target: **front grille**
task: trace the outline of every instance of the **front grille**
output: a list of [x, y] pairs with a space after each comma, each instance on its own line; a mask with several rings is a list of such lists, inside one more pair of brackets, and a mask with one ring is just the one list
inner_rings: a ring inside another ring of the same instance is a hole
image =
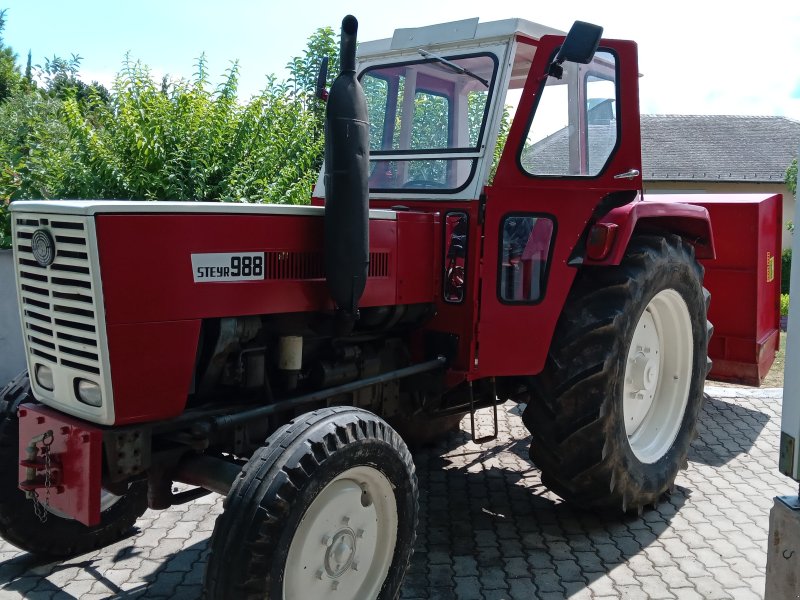
[[[50, 216], [22, 215], [15, 217], [15, 252], [18, 275], [23, 328], [29, 353], [38, 361], [68, 368], [92, 376], [93, 381], [103, 374], [98, 345], [99, 336], [95, 297], [99, 290], [95, 290], [91, 263], [89, 259], [89, 239], [85, 217], [65, 215]], [[43, 268], [35, 259], [31, 246], [32, 233], [41, 228], [48, 230], [55, 243], [56, 252], [52, 264]]]

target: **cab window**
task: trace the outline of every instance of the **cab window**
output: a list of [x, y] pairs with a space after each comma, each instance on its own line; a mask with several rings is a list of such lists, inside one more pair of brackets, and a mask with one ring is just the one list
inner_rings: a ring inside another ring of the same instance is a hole
[[501, 222], [500, 249], [498, 271], [500, 275], [498, 283], [498, 296], [503, 303], [537, 303], [543, 296], [554, 228], [553, 220], [546, 216], [527, 214], [509, 214]]
[[491, 91], [497, 66], [496, 56], [487, 53], [422, 59], [367, 68], [360, 77], [365, 94], [370, 122], [370, 149], [371, 171], [369, 184], [372, 191], [404, 190], [409, 191], [453, 191], [463, 188], [472, 176], [484, 137]]
[[550, 177], [594, 177], [602, 172], [616, 148], [620, 136], [617, 115], [618, 93], [615, 56], [610, 51], [599, 51], [588, 65], [564, 62], [564, 73], [561, 79], [550, 76], [541, 91], [534, 116], [529, 127], [520, 158], [521, 167], [531, 175]]

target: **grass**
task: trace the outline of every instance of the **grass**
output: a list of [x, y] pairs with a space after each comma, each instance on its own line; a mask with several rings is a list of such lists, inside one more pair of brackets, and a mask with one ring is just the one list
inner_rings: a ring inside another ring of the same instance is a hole
[[[781, 332], [779, 349], [776, 353], [775, 359], [768, 373], [761, 384], [761, 388], [783, 388], [784, 372], [785, 352], [786, 332]], [[729, 387], [752, 387], [744, 385], [733, 383], [717, 381], [710, 379], [706, 382], [714, 386]]]
[[773, 364], [770, 370], [762, 383], [762, 387], [783, 387], [784, 373], [785, 348], [786, 332], [782, 332], [780, 338], [780, 345]]

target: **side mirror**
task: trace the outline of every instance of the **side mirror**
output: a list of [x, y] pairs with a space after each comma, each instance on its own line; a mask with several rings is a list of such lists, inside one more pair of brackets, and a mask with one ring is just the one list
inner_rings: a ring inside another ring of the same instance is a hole
[[562, 62], [568, 61], [587, 65], [592, 59], [599, 45], [603, 31], [602, 27], [587, 22], [575, 21], [555, 59], [548, 70], [548, 75], [561, 79], [563, 72]]
[[323, 56], [317, 78], [315, 92], [316, 97], [323, 101], [327, 101], [328, 95], [328, 91], [326, 88], [329, 58], [326, 56]]

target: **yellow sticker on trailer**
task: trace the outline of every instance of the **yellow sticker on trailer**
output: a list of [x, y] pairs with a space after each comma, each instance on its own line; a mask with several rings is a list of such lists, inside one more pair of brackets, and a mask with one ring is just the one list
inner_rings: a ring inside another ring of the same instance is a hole
[[775, 271], [775, 257], [769, 252], [767, 252], [767, 268], [766, 273], [767, 283], [771, 283], [774, 279]]

